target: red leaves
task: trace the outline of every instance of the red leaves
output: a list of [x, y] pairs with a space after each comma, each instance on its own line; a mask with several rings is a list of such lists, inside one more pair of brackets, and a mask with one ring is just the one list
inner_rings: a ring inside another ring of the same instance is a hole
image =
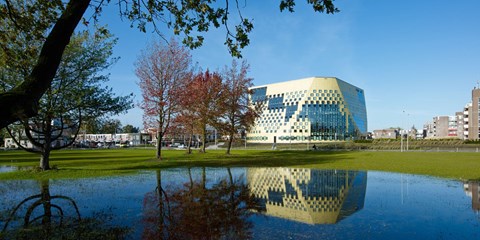
[[181, 109], [179, 108], [183, 85], [188, 82], [191, 75], [191, 56], [189, 50], [181, 46], [176, 41], [172, 40], [167, 46], [156, 42], [143, 51], [135, 64], [136, 68], [136, 75], [140, 80], [138, 83], [141, 89], [143, 100], [139, 105], [144, 111], [144, 124], [145, 128], [153, 127], [162, 129], [163, 136], [171, 121]]
[[141, 88], [143, 100], [140, 106], [144, 111], [144, 122], [145, 128], [158, 128], [160, 138], [169, 131], [187, 135], [196, 133], [201, 135], [205, 146], [206, 130], [208, 126], [214, 127], [225, 134], [229, 135], [231, 140], [241, 130], [248, 129], [253, 123], [256, 116], [256, 111], [249, 108], [248, 95], [248, 88], [252, 86], [252, 78], [247, 77], [249, 65], [243, 61], [240, 68], [234, 60], [231, 67], [226, 67], [222, 73], [206, 71], [194, 74], [191, 70], [191, 58], [189, 52], [174, 41], [165, 46], [156, 43], [142, 53], [136, 64], [136, 74], [140, 80], [138, 84]]

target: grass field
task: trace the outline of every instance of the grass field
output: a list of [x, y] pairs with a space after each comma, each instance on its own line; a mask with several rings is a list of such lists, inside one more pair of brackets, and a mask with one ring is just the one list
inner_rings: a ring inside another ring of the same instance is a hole
[[[15, 179], [77, 178], [127, 174], [133, 174], [139, 170], [178, 167], [293, 167], [323, 169], [368, 170], [385, 171], [427, 175], [466, 180], [480, 180], [480, 153], [452, 152], [384, 152], [362, 151], [289, 151], [241, 150], [234, 150], [231, 155], [225, 155], [224, 150], [211, 150], [204, 154], [195, 152], [190, 156], [179, 150], [169, 150], [163, 151], [164, 160], [158, 161], [153, 158], [155, 154], [154, 150], [148, 149], [115, 149], [111, 150], [65, 150], [52, 153], [50, 165], [59, 169], [43, 172], [28, 170], [0, 173], [0, 180]], [[40, 156], [20, 151], [1, 151], [0, 156], [0, 166], [37, 167]]]

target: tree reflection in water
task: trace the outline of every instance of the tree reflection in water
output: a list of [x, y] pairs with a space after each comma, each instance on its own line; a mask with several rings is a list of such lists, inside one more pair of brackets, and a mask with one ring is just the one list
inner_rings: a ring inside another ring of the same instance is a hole
[[251, 238], [253, 224], [247, 219], [253, 214], [253, 210], [259, 210], [257, 202], [251, 195], [248, 187], [244, 182], [242, 177], [234, 179], [230, 169], [227, 170], [229, 176], [213, 184], [207, 189], [206, 171], [203, 167], [201, 180], [194, 182], [190, 168], [188, 171], [190, 181], [179, 187], [163, 187], [161, 183], [161, 170], [157, 170], [157, 186], [156, 190], [146, 194], [144, 200], [144, 229], [142, 239], [246, 239]]
[[49, 180], [43, 180], [39, 182], [41, 190], [40, 194], [30, 196], [21, 201], [11, 212], [6, 219], [0, 235], [0, 239], [119, 239], [124, 237], [127, 232], [127, 228], [115, 227], [104, 227], [105, 223], [102, 219], [106, 216], [100, 213], [93, 217], [82, 219], [76, 203], [72, 198], [61, 195], [50, 195], [50, 189]]

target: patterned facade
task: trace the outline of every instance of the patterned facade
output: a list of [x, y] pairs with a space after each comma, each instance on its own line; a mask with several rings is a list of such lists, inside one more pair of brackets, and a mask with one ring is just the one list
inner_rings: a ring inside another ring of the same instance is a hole
[[304, 79], [253, 87], [251, 97], [252, 104], [262, 106], [262, 112], [255, 122], [254, 126], [247, 134], [247, 141], [269, 143], [319, 141], [340, 141], [364, 138], [367, 134], [367, 118], [364, 91], [359, 88], [334, 77], [314, 77]]
[[366, 190], [367, 173], [363, 172], [339, 170], [323, 170], [288, 168], [249, 168], [247, 174], [247, 181], [252, 194], [256, 198], [267, 215], [283, 218], [310, 224], [333, 224], [356, 212], [363, 208]]

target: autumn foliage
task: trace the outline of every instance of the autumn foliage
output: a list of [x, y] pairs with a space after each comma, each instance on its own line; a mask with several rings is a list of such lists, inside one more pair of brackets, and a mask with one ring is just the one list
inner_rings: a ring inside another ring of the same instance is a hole
[[186, 48], [181, 46], [173, 40], [167, 45], [158, 43], [154, 43], [142, 52], [136, 63], [136, 74], [140, 81], [138, 83], [141, 89], [143, 100], [140, 105], [144, 112], [143, 119], [145, 129], [152, 128], [157, 129], [157, 152], [156, 156], [159, 160], [161, 157], [162, 139], [169, 129], [170, 125], [181, 110], [180, 106], [181, 98], [183, 94], [184, 84], [191, 78], [191, 57], [190, 53]]
[[144, 111], [143, 119], [145, 128], [157, 129], [157, 159], [161, 158], [162, 142], [166, 134], [181, 135], [186, 139], [187, 152], [191, 154], [191, 147], [195, 135], [201, 142], [201, 152], [205, 152], [207, 140], [207, 129], [214, 128], [221, 134], [227, 137], [227, 154], [229, 153], [233, 142], [240, 132], [246, 132], [253, 124], [258, 111], [250, 107], [248, 97], [249, 89], [252, 85], [252, 78], [247, 77], [249, 65], [245, 62], [239, 64], [235, 61], [221, 72], [202, 71], [192, 72], [190, 52], [173, 41], [169, 45], [155, 44], [143, 51], [136, 64], [136, 73], [140, 80], [139, 85], [142, 90], [143, 102], [139, 105]]
[[215, 126], [222, 112], [221, 106], [224, 98], [223, 90], [222, 79], [218, 73], [208, 71], [197, 73], [190, 82], [186, 85], [184, 98], [182, 102], [182, 106], [185, 113], [182, 117], [184, 117], [185, 125], [191, 124], [191, 130], [199, 134], [202, 140], [202, 146], [201, 151], [205, 153], [205, 146], [207, 134], [207, 126]]
[[250, 105], [248, 96], [249, 92], [249, 87], [253, 86], [252, 79], [247, 76], [249, 66], [244, 60], [239, 67], [237, 62], [233, 61], [231, 67], [225, 67], [223, 74], [224, 78], [223, 89], [223, 98], [221, 106], [222, 110], [221, 119], [219, 126], [228, 137], [227, 142], [227, 154], [229, 154], [234, 139], [240, 131], [245, 132], [249, 130], [258, 114], [260, 105], [253, 109]]

